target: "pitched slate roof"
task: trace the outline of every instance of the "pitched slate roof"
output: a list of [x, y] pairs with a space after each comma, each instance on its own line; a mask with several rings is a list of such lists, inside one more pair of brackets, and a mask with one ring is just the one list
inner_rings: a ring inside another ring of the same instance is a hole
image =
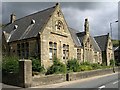
[[[91, 35], [90, 38], [92, 44], [95, 51], [101, 51], [97, 43], [93, 37]], [[84, 36], [87, 34], [84, 32], [80, 32], [78, 33], [77, 34], [77, 35], [81, 43], [82, 44], [83, 44]]]
[[[54, 11], [55, 11], [55, 7], [57, 6], [53, 6], [53, 7], [46, 9], [42, 11], [40, 11], [36, 13], [26, 16], [15, 21], [15, 22], [8, 25], [4, 28], [3, 29], [5, 35], [5, 33], [9, 35], [8, 39], [7, 37], [8, 42], [10, 42], [18, 40], [25, 39], [29, 38], [36, 37], [38, 33], [42, 31], [42, 29], [46, 24]], [[30, 23], [33, 22], [35, 23]]]
[[82, 45], [83, 45], [83, 41], [85, 34], [86, 36], [85, 32], [80, 32], [78, 33], [77, 34], [78, 38]]
[[81, 46], [81, 41], [80, 43], [78, 36], [77, 38], [77, 33], [78, 33], [80, 32], [72, 28], [68, 27], [73, 40], [76, 46]]
[[[84, 32], [80, 32], [74, 29], [70, 28], [69, 29], [74, 42], [77, 46], [83, 46], [83, 44], [84, 36], [87, 34]], [[101, 51], [97, 43], [93, 37], [91, 35], [90, 38], [95, 51]]]
[[105, 51], [106, 49], [107, 44], [109, 35], [107, 34], [108, 35], [103, 35], [94, 37], [99, 46], [101, 50], [101, 51]]
[[95, 51], [101, 51], [101, 50], [98, 44], [94, 38], [90, 36], [91, 40], [93, 46]]

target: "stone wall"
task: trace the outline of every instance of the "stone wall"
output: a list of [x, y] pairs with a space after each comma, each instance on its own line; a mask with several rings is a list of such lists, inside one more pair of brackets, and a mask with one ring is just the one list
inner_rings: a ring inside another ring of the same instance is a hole
[[43, 85], [52, 84], [58, 83], [66, 81], [66, 75], [64, 74], [59, 74], [55, 75], [42, 76], [36, 75], [38, 76], [34, 76], [32, 80], [33, 80], [32, 85], [33, 86]]
[[9, 73], [5, 74], [7, 73], [2, 73], [2, 83], [10, 85], [18, 86], [19, 84], [19, 74], [17, 73]]
[[19, 72], [17, 73], [9, 72], [11, 73], [6, 72], [8, 73], [2, 73], [2, 83], [9, 85], [19, 86], [22, 87], [27, 88], [25, 87], [30, 87], [32, 83], [32, 64], [31, 60], [23, 60], [25, 59], [19, 61]]
[[[58, 75], [54, 75], [42, 76], [38, 75], [33, 77], [32, 80], [33, 80], [32, 85], [33, 86], [43, 85], [52, 84], [63, 82], [67, 80], [66, 76], [65, 74], [56, 74]], [[80, 79], [92, 77], [102, 75], [108, 74], [112, 74], [113, 72], [113, 68], [108, 68], [110, 69], [106, 69], [100, 70], [102, 69], [98, 70], [86, 71], [82, 72], [78, 72], [74, 73], [76, 72], [70, 73], [67, 75], [68, 77], [68, 81], [71, 81]], [[118, 72], [119, 68], [115, 68], [115, 71]]]
[[[66, 80], [66, 75], [64, 74], [59, 74], [55, 75], [49, 75], [45, 76], [37, 75], [32, 77], [32, 84], [31, 86], [45, 85], [58, 83], [65, 82], [67, 79]], [[79, 72], [73, 73], [69, 73], [68, 75], [68, 80], [71, 81], [80, 79], [92, 77], [102, 75], [108, 74], [112, 74], [113, 72], [113, 68], [109, 68], [111, 69], [96, 70], [90, 71]], [[11, 85], [20, 86], [19, 74], [17, 73], [13, 73], [3, 74], [2, 72], [2, 81], [3, 83]], [[119, 72], [119, 68], [115, 68], [115, 71], [118, 72]]]
[[[113, 69], [111, 67], [110, 69], [106, 69], [100, 70], [102, 69], [98, 70], [88, 71], [73, 73], [69, 73], [69, 79], [70, 81], [80, 79], [87, 78], [95, 76], [108, 74], [113, 73]], [[118, 68], [115, 68], [115, 71], [118, 71]]]

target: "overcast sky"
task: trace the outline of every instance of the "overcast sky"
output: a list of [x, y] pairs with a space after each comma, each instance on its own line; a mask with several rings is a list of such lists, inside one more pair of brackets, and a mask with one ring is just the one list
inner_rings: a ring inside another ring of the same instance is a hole
[[[88, 18], [90, 23], [90, 32], [92, 36], [100, 35], [104, 34], [108, 34], [106, 33], [110, 32], [110, 22], [112, 25], [113, 34], [112, 32], [113, 39], [117, 39], [118, 37], [118, 23], [114, 23], [111, 23], [115, 21], [118, 20], [118, 3], [116, 2], [112, 3], [114, 2], [81, 2], [62, 2], [64, 3], [60, 3], [61, 9], [64, 15], [65, 19], [70, 27], [74, 28], [75, 29], [81, 31], [83, 31], [84, 21], [85, 18]], [[55, 5], [55, 3], [53, 2], [51, 3], [47, 2], [41, 3], [43, 2], [31, 2], [33, 3], [27, 2], [3, 2], [2, 5], [2, 15], [3, 23], [8, 23], [10, 18], [10, 14], [13, 13], [15, 13], [17, 17], [17, 19], [33, 13], [47, 8]]]

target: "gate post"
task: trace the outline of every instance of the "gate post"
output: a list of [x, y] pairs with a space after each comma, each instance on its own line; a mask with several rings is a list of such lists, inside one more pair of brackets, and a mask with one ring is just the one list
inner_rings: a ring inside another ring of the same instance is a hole
[[30, 60], [21, 59], [20, 61], [19, 59], [19, 79], [20, 83], [19, 83], [21, 87], [28, 88], [26, 87], [31, 87], [32, 83], [32, 61]]

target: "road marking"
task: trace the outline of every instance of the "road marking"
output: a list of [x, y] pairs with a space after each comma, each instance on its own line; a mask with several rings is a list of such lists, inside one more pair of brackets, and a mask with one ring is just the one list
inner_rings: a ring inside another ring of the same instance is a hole
[[113, 84], [115, 84], [119, 82], [120, 81], [117, 81], [113, 82]]
[[99, 89], [100, 90], [103, 88], [105, 88], [105, 85], [98, 87]]

